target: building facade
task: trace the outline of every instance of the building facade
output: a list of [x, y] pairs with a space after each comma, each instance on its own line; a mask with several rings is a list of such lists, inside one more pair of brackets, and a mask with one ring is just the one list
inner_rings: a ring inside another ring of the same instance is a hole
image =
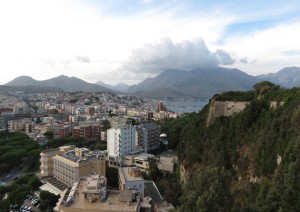
[[103, 157], [96, 152], [93, 152], [86, 148], [77, 148], [74, 146], [63, 146], [58, 149], [42, 151], [41, 156], [41, 171], [40, 175], [45, 177], [46, 176], [51, 176], [64, 183], [69, 186], [72, 186], [74, 183], [79, 181], [80, 177], [89, 175], [94, 173], [106, 176], [106, 165], [104, 157]]
[[139, 125], [137, 125], [137, 146], [143, 148], [145, 151], [146, 152], [159, 148], [160, 144], [160, 126], [153, 122], [149, 122], [151, 123], [146, 123]]
[[127, 154], [136, 150], [136, 127], [134, 126], [126, 126], [128, 127], [112, 128], [108, 129], [107, 132], [107, 146], [109, 159], [110, 161], [114, 161], [118, 163], [122, 163], [122, 158]]

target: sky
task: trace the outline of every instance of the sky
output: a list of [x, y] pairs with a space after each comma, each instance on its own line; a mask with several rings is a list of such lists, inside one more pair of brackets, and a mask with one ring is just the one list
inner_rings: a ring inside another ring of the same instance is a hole
[[251, 75], [256, 75], [276, 72], [287, 66], [300, 66], [300, 5], [298, 0], [256, 0], [248, 1], [238, 0], [234, 1], [226, 0], [123, 0], [0, 0], [0, 67], [1, 73], [0, 84], [4, 84], [21, 75], [30, 76], [37, 80], [44, 80], [61, 75], [74, 76], [91, 83], [99, 81], [109, 84], [115, 84], [122, 82], [130, 85], [141, 82], [148, 77], [153, 77], [167, 69], [177, 69], [189, 71], [198, 67], [211, 67], [220, 66], [230, 68], [237, 68]]

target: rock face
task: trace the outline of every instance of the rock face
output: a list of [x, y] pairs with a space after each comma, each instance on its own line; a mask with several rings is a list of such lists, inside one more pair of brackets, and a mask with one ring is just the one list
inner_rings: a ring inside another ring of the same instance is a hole
[[224, 116], [230, 116], [236, 113], [238, 113], [242, 111], [246, 108], [246, 106], [250, 104], [250, 102], [244, 102], [226, 101], [213, 101], [210, 106], [209, 113], [207, 120], [207, 124], [205, 125], [209, 126], [214, 122], [217, 117]]

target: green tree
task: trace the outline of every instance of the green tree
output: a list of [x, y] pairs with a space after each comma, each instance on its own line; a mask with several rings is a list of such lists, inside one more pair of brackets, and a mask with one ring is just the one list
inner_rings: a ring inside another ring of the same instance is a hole
[[108, 120], [104, 120], [102, 124], [103, 124], [103, 130], [105, 131], [110, 128], [111, 128], [110, 122]]
[[157, 162], [155, 158], [152, 158], [148, 157], [147, 161], [148, 163], [149, 173], [148, 175], [151, 180], [158, 180], [162, 175], [161, 171], [158, 168]]
[[28, 185], [31, 189], [33, 191], [38, 190], [38, 189], [42, 184], [39, 179], [39, 178], [35, 176], [28, 181]]
[[48, 131], [44, 133], [44, 136], [46, 136], [48, 140], [53, 139], [53, 132], [49, 131]]
[[1, 200], [0, 203], [0, 211], [9, 211], [10, 204], [9, 203], [7, 200]]
[[180, 212], [181, 211], [226, 211], [230, 211], [233, 203], [232, 197], [229, 191], [229, 180], [228, 182], [229, 173], [224, 170], [225, 169], [220, 168], [207, 166], [208, 167], [202, 167], [196, 170], [196, 172], [192, 175], [191, 179], [187, 182], [183, 189], [183, 193], [180, 199], [182, 205], [178, 208]]
[[48, 209], [52, 211], [52, 210], [56, 205], [56, 204], [58, 201], [60, 197], [60, 195], [56, 195], [51, 193], [47, 191], [41, 191], [40, 194], [40, 198], [42, 202], [41, 205], [42, 203], [42, 208], [43, 210], [47, 210]]
[[9, 203], [14, 205], [15, 204], [21, 205], [23, 203], [30, 191], [30, 187], [26, 185], [20, 185], [20, 186], [16, 188], [10, 192], [8, 193], [8, 197], [7, 199]]

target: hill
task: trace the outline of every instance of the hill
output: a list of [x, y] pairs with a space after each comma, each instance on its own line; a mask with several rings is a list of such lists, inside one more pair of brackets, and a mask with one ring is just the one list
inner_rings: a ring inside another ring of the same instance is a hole
[[0, 85], [0, 92], [4, 93], [11, 92], [16, 92], [21, 91], [25, 93], [57, 93], [64, 92], [64, 90], [60, 88], [51, 86], [10, 86]]
[[[213, 68], [199, 68], [191, 71], [177, 70], [167, 70], [163, 72], [157, 76], [153, 78], [148, 78], [142, 82], [136, 85], [131, 86], [125, 91], [129, 93], [139, 92], [143, 91], [144, 92], [159, 88], [171, 89], [186, 96], [190, 96], [200, 98], [209, 98], [215, 94], [230, 90], [241, 91], [252, 89], [253, 85], [258, 82], [257, 78], [249, 75], [237, 69], [229, 69], [218, 67]], [[160, 95], [159, 91], [156, 95]]]
[[[299, 173], [300, 167], [300, 115], [299, 105], [300, 101], [300, 89], [285, 89], [268, 82], [263, 82], [255, 85], [255, 90], [246, 92], [227, 92], [214, 96], [201, 112], [189, 114], [178, 119], [169, 120], [162, 124], [162, 131], [168, 134], [169, 148], [177, 149], [179, 164], [178, 172], [182, 183], [182, 194], [179, 199], [180, 205], [175, 211], [300, 211], [300, 188], [299, 183], [300, 177]], [[226, 115], [226, 110], [232, 110], [240, 102], [244, 102], [246, 107], [234, 113]], [[208, 117], [213, 109], [221, 116], [215, 117], [214, 121], [207, 125]], [[215, 101], [224, 102], [216, 107]]]
[[30, 77], [26, 76], [22, 76], [18, 77], [4, 85], [11, 86], [29, 86], [27, 85], [36, 86], [48, 86], [52, 87], [52, 86], [60, 88], [67, 92], [69, 91], [73, 91], [94, 92], [110, 92], [111, 90], [102, 86], [86, 82], [78, 78], [74, 77], [70, 77], [63, 75], [56, 77], [46, 80], [37, 81]]
[[271, 73], [257, 76], [258, 78], [262, 80], [266, 80], [282, 86], [287, 88], [298, 87], [300, 86], [300, 68], [298, 67], [286, 67], [275, 73]]
[[132, 95], [141, 97], [142, 98], [151, 98], [156, 99], [156, 98], [160, 99], [167, 98], [183, 98], [188, 96], [184, 94], [174, 90], [168, 88], [162, 87], [156, 87], [147, 91], [141, 91], [133, 92]]
[[119, 83], [115, 85], [110, 85], [105, 83], [101, 81], [98, 81], [94, 84], [100, 85], [109, 89], [121, 92], [124, 92], [127, 88], [128, 90], [129, 85], [128, 85], [124, 83]]

